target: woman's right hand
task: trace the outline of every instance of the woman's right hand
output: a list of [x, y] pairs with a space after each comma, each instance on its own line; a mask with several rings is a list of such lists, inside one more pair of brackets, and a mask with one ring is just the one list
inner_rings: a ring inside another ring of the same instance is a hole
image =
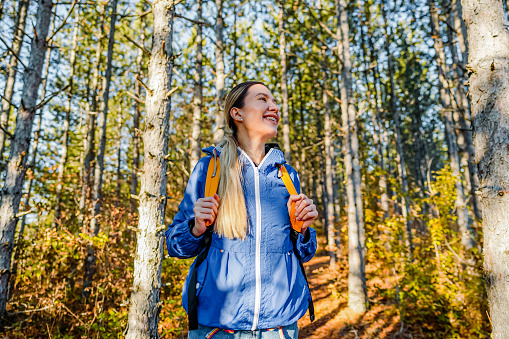
[[213, 197], [200, 198], [196, 202], [194, 206], [195, 220], [195, 224], [192, 229], [192, 233], [195, 237], [199, 237], [206, 231], [207, 227], [207, 221], [209, 221], [209, 225], [213, 223], [216, 219], [219, 206], [219, 197], [216, 193]]

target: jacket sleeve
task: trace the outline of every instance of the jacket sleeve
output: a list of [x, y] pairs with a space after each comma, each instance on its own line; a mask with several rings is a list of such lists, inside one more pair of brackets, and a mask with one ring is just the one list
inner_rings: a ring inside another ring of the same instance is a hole
[[[296, 244], [296, 248], [301, 258], [301, 262], [306, 262], [310, 261], [316, 252], [317, 247], [317, 243], [316, 232], [312, 227], [309, 227], [307, 232], [305, 236], [299, 233], [298, 238]], [[301, 191], [300, 179], [296, 170], [289, 166], [291, 170], [290, 175], [297, 191], [300, 195]]]
[[190, 231], [190, 224], [194, 223], [194, 204], [200, 198], [204, 197], [204, 190], [207, 170], [211, 157], [205, 157], [200, 160], [195, 167], [189, 179], [184, 195], [184, 197], [179, 206], [179, 210], [169, 227], [165, 232], [167, 249], [170, 257], [175, 257], [183, 259], [196, 256], [203, 250], [202, 240], [203, 236], [195, 237]]

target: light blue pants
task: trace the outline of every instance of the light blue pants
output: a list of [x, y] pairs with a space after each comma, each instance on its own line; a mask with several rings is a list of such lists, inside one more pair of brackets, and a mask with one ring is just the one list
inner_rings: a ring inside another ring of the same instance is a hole
[[268, 330], [267, 329], [251, 331], [247, 330], [240, 330], [229, 333], [223, 330], [217, 329], [210, 327], [199, 325], [197, 330], [190, 331], [187, 339], [298, 339], [298, 328], [297, 323]]

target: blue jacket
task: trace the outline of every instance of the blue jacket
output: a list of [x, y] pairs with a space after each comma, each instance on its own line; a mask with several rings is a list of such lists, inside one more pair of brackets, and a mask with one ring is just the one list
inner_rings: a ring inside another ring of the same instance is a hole
[[[295, 322], [306, 313], [310, 297], [310, 293], [296, 257], [290, 237], [291, 226], [287, 205], [289, 194], [282, 180], [278, 175], [276, 164], [286, 163], [283, 153], [279, 148], [271, 148], [257, 168], [246, 153], [240, 149], [239, 159], [243, 164], [243, 184], [248, 217], [249, 230], [245, 240], [230, 239], [213, 234], [211, 246], [206, 259], [197, 269], [198, 322], [202, 325], [234, 330], [250, 330], [271, 328], [289, 325]], [[201, 237], [196, 238], [190, 232], [189, 222], [194, 219], [193, 207], [197, 199], [204, 197], [206, 174], [214, 146], [202, 150], [209, 155], [198, 161], [191, 175], [178, 212], [165, 234], [168, 252], [171, 257], [186, 258], [197, 256], [204, 248]], [[309, 236], [299, 235], [296, 246], [303, 262], [309, 261], [315, 253], [317, 245], [315, 229], [309, 228]], [[300, 181], [297, 173], [292, 167], [286, 166], [298, 192], [300, 192]], [[187, 293], [190, 275], [188, 274], [183, 291], [183, 305], [187, 312]]]

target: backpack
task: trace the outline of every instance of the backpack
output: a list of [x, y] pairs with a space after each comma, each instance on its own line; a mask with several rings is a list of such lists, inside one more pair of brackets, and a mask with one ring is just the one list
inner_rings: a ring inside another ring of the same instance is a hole
[[[198, 299], [196, 295], [196, 289], [197, 269], [206, 258], [212, 241], [213, 227], [208, 227], [203, 236], [202, 240], [205, 248], [197, 257], [194, 267], [191, 273], [190, 281], [188, 287], [188, 309], [189, 331], [198, 329], [198, 317], [197, 313]], [[213, 197], [217, 192], [219, 181], [220, 166], [216, 150], [214, 148], [214, 155], [210, 161], [207, 172], [205, 190], [205, 197]], [[295, 202], [292, 202], [290, 217], [292, 227], [290, 232], [290, 236], [293, 246], [293, 251], [297, 258], [303, 275], [310, 292], [309, 285], [301, 258], [296, 248], [296, 243], [303, 224], [305, 222], [296, 220], [295, 211]], [[278, 165], [278, 176], [281, 177], [290, 195], [297, 195], [297, 192], [285, 165]], [[310, 298], [308, 309], [311, 322], [315, 321], [314, 307], [312, 298]], [[210, 226], [208, 221], [206, 226]]]

